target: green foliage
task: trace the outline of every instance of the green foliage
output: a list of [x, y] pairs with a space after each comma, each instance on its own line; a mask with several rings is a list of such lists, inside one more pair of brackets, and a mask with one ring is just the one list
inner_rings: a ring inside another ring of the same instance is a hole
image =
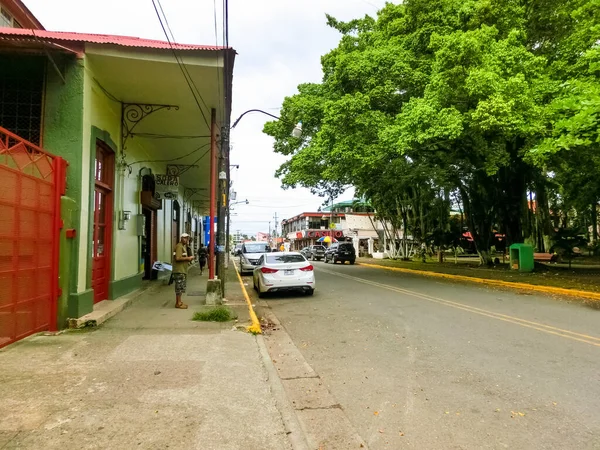
[[[323, 83], [299, 85], [298, 93], [283, 100], [282, 121], [267, 123], [263, 131], [275, 138], [274, 150], [289, 157], [277, 172], [284, 187], [304, 186], [327, 198], [350, 185], [372, 203], [378, 215], [406, 236], [443, 242], [450, 240], [448, 217], [450, 194], [455, 195], [465, 212], [468, 227], [484, 261], [495, 229], [507, 235], [508, 243], [521, 242], [531, 230], [525, 201], [530, 190], [547, 203], [538, 205], [542, 230], [549, 230], [548, 194], [569, 207], [586, 208], [600, 199], [599, 171], [600, 61], [600, 0], [549, 0], [541, 3], [522, 0], [405, 0], [401, 5], [387, 3], [374, 18], [368, 16], [343, 23], [328, 15], [327, 24], [342, 33], [338, 47], [322, 57]], [[291, 125], [301, 120], [304, 134], [299, 138], [291, 137]], [[577, 192], [567, 187], [571, 180], [577, 180]]]
[[224, 306], [217, 306], [206, 311], [196, 312], [194, 315], [192, 320], [199, 321], [224, 322], [230, 321], [236, 319], [235, 314], [231, 310]]

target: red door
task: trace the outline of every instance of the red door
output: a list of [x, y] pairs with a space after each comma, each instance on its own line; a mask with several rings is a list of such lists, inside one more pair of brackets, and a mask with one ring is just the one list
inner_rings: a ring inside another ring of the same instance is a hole
[[113, 191], [114, 169], [114, 153], [100, 141], [97, 141], [96, 148], [95, 172], [94, 207], [94, 218], [92, 252], [93, 263], [92, 268], [92, 288], [94, 292], [94, 303], [107, 299], [111, 268], [112, 229], [113, 217]]

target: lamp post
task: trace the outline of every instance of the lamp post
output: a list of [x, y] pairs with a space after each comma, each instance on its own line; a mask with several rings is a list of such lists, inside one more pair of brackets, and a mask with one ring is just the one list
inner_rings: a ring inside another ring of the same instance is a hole
[[[229, 210], [230, 200], [225, 182], [228, 184], [228, 175], [224, 171], [236, 166], [229, 163], [229, 133], [223, 133], [222, 137], [227, 146], [226, 161], [223, 155], [223, 142], [222, 145], [221, 157], [219, 159], [219, 166], [220, 174], [225, 174], [226, 178], [219, 183], [219, 189], [218, 200], [223, 203], [219, 209], [219, 217], [217, 229], [217, 233], [219, 244], [217, 255], [217, 272], [219, 277], [223, 280], [223, 270], [225, 267], [225, 258], [227, 258], [224, 252], [226, 247], [225, 241], [229, 242], [229, 224], [227, 227], [227, 237], [224, 232], [225, 212]], [[250, 113], [257, 112], [281, 121], [280, 117], [259, 109], [251, 109], [242, 113], [233, 123], [227, 131], [234, 129], [245, 115]], [[291, 133], [293, 137], [300, 138], [302, 135], [302, 123], [298, 122], [294, 127]], [[211, 202], [214, 202], [216, 195], [211, 191]], [[222, 291], [224, 296], [224, 281], [222, 281]], [[211, 203], [211, 211], [214, 215], [213, 203]], [[211, 249], [213, 245], [211, 238]], [[214, 277], [212, 273], [210, 278]]]

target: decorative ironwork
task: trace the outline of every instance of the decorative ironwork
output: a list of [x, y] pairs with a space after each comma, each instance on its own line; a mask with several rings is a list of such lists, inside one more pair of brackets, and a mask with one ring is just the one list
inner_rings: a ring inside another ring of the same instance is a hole
[[184, 172], [190, 168], [195, 168], [200, 167], [196, 164], [191, 165], [181, 164], [167, 164], [166, 169], [167, 174], [170, 175], [174, 176], [178, 176], [183, 172]]
[[137, 125], [148, 116], [156, 112], [164, 109], [171, 110], [179, 110], [179, 106], [175, 105], [153, 104], [129, 103], [122, 103], [122, 145], [123, 153], [125, 152], [127, 139], [133, 136], [133, 132]]
[[191, 197], [203, 191], [208, 190], [205, 188], [184, 188], [184, 198], [189, 200]]

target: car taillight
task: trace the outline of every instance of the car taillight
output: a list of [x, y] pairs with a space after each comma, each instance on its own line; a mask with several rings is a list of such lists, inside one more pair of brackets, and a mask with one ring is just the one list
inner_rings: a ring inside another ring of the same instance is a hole
[[314, 269], [312, 265], [309, 265], [305, 267], [300, 269], [299, 270], [307, 272], [308, 271], [313, 271], [313, 269]]
[[265, 267], [262, 267], [261, 270], [261, 272], [266, 274], [270, 274], [278, 272], [278, 270], [277, 269], [273, 269]]

